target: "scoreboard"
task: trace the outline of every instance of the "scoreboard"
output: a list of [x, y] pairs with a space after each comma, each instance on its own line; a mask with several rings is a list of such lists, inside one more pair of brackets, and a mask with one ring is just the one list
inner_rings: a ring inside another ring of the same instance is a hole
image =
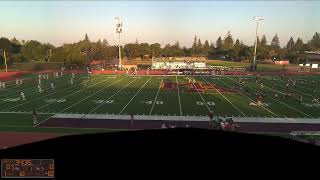
[[55, 172], [54, 160], [52, 159], [2, 159], [1, 162], [1, 177], [4, 178], [54, 178]]

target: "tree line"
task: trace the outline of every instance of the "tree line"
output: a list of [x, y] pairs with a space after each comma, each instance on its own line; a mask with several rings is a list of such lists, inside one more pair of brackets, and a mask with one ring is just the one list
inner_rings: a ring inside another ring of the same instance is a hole
[[[106, 39], [91, 42], [87, 34], [84, 39], [72, 44], [63, 44], [62, 46], [56, 47], [48, 43], [44, 43], [34, 40], [26, 41], [22, 40], [20, 41], [15, 38], [10, 40], [4, 37], [0, 38], [0, 52], [1, 50], [0, 61], [2, 65], [4, 60], [2, 51], [6, 50], [8, 64], [15, 62], [62, 62], [76, 64], [84, 64], [94, 59], [100, 60], [114, 59], [118, 57], [118, 46], [114, 45], [110, 45]], [[199, 37], [195, 36], [192, 46], [189, 48], [180, 45], [178, 40], [173, 44], [167, 44], [162, 47], [158, 42], [153, 44], [137, 42], [125, 44], [122, 48], [122, 56], [131, 59], [139, 58], [144, 59], [150, 59], [150, 57], [200, 57], [219, 58], [233, 61], [252, 60], [254, 53], [254, 45], [245, 45], [241, 40], [233, 38], [229, 31], [224, 37], [220, 37], [214, 42], [210, 42], [206, 39], [203, 43]], [[320, 51], [320, 36], [317, 31], [308, 42], [303, 42], [301, 38], [294, 40], [292, 36], [285, 46], [281, 48], [278, 35], [276, 34], [269, 43], [265, 35], [258, 37], [257, 44], [257, 60], [276, 59], [289, 59], [293, 64], [297, 56], [298, 52], [311, 51]]]

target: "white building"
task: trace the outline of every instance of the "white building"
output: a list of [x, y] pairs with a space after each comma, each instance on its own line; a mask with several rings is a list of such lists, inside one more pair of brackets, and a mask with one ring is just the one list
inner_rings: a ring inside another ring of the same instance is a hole
[[165, 69], [169, 70], [184, 69], [202, 69], [206, 67], [206, 63], [202, 62], [153, 62], [152, 65], [152, 69]]

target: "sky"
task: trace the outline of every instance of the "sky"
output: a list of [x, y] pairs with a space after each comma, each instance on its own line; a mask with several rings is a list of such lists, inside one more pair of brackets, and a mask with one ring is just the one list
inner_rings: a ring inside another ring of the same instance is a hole
[[253, 19], [253, 16], [263, 16], [264, 20], [259, 23], [258, 36], [265, 34], [269, 43], [276, 32], [280, 38], [280, 43], [283, 47], [292, 35], [295, 41], [299, 36], [305, 42], [311, 38], [315, 32], [320, 32], [320, 1], [189, 1], [132, 1], [11, 1], [0, 1], [0, 35], [10, 39], [15, 37], [19, 40], [37, 40], [41, 42], [47, 42], [57, 46], [67, 43], [73, 43], [83, 39], [86, 33], [87, 33], [91, 41], [95, 41], [105, 39], [111, 44], [117, 44], [117, 37], [115, 29], [115, 16], [123, 16], [123, 33], [121, 39], [122, 44], [135, 42], [136, 38], [140, 42], [144, 42], [153, 43], [157, 42], [163, 45], [168, 43], [172, 44], [178, 40], [181, 46], [191, 47], [195, 35], [202, 40], [202, 44], [206, 40], [215, 42], [219, 36], [225, 37], [229, 30], [235, 39], [239, 38], [246, 44], [253, 44], [255, 35], [256, 23]]

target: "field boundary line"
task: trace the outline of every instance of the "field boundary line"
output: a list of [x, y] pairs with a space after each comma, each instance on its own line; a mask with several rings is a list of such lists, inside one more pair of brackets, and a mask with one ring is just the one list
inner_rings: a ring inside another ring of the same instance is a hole
[[[0, 114], [30, 114], [33, 112], [31, 111], [17, 112], [13, 111], [0, 111]], [[37, 111], [37, 114], [56, 114], [54, 113], [48, 113], [40, 112], [38, 113]]]
[[[107, 79], [101, 82], [99, 82], [84, 88], [79, 90], [67, 95], [60, 98], [61, 99], [63, 99], [69, 97], [73, 95], [81, 92], [89, 88], [96, 86], [98, 84], [104, 83], [108, 81], [110, 79]], [[50, 102], [52, 103], [48, 103], [42, 106], [36, 108], [36, 109], [40, 109], [56, 102]]]
[[[26, 126], [12, 125], [0, 125], [0, 127], [7, 127], [20, 128], [31, 128], [34, 126]], [[2, 130], [1, 132], [3, 132]]]
[[[123, 78], [113, 82], [106, 87], [101, 89], [97, 91], [93, 94], [90, 95], [86, 97], [81, 100], [80, 100], [73, 104], [68, 107], [67, 107], [64, 109], [58, 112], [58, 113], [63, 112], [68, 109], [76, 105], [89, 98], [95, 95], [103, 90], [104, 90], [116, 83], [123, 80], [124, 78], [125, 80], [125, 77]], [[102, 81], [104, 82], [108, 81], [106, 80], [107, 81]]]
[[[263, 106], [261, 106], [261, 107], [270, 113], [280, 118], [281, 117], [267, 108]], [[241, 94], [248, 98], [251, 102], [257, 102], [253, 100], [248, 96], [246, 95], [241, 92]], [[238, 82], [229, 77], [227, 77], [227, 78], [236, 83], [239, 84]], [[226, 83], [222, 81], [221, 82], [223, 83], [229, 87], [231, 86]], [[247, 87], [251, 89], [253, 88], [246, 86]]]
[[125, 109], [131, 102], [136, 96], [138, 93], [139, 95], [139, 93], [151, 79], [153, 77], [151, 76], [140, 88], [129, 101], [118, 114], [121, 114]]
[[105, 99], [105, 101], [97, 106], [92, 110], [88, 113], [87, 113], [83, 116], [81, 117], [83, 118], [89, 114], [90, 114], [99, 108], [106, 103], [104, 103], [104, 102], [109, 100], [114, 96], [118, 94], [119, 92], [127, 87], [132, 83], [136, 81], [138, 79], [135, 79], [131, 81], [131, 82], [124, 86], [115, 93], [108, 97], [106, 101]]
[[182, 109], [181, 105], [180, 92], [179, 93], [180, 89], [179, 91], [178, 79], [176, 75], [176, 80], [178, 95], [179, 106], [180, 112], [180, 116], [182, 116]]
[[[5, 109], [1, 111], [6, 111], [10, 109], [18, 107], [22, 105], [27, 104], [29, 103], [45, 97], [47, 97], [54, 94], [58, 93], [58, 92], [66, 90], [71, 88], [74, 87], [74, 86], [69, 86], [69, 87], [62, 89], [56, 91], [43, 96], [41, 96], [30, 101], [28, 101], [24, 103], [16, 105], [17, 106], [10, 107], [6, 109]], [[76, 85], [75, 86], [77, 86], [83, 83], [82, 81], [81, 83], [80, 83]]]
[[203, 80], [210, 84], [210, 86], [214, 88], [223, 98], [227, 101], [235, 108], [245, 117], [248, 116], [236, 106], [227, 98], [216, 88], [212, 85], [212, 83], [208, 81], [204, 78], [202, 77]]
[[159, 92], [161, 88], [161, 86], [163, 82], [164, 76], [163, 76], [160, 83], [158, 90], [153, 102], [152, 106], [150, 110], [149, 115], [151, 115], [154, 108], [155, 103], [157, 99]]

